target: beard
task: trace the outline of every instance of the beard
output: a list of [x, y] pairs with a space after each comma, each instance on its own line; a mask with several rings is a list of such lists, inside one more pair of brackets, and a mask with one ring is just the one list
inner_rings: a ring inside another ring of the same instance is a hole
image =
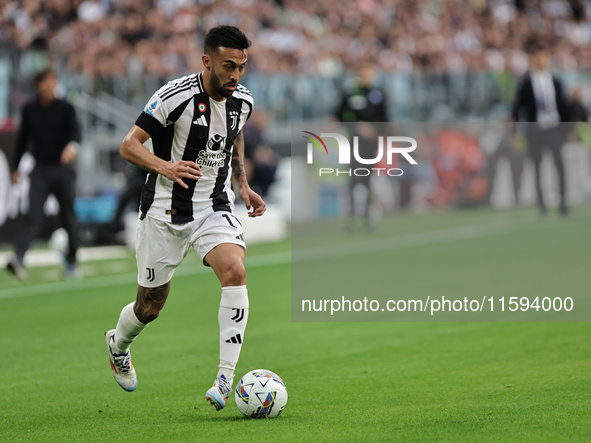
[[213, 67], [212, 65], [211, 74], [212, 88], [221, 96], [227, 98], [228, 98], [233, 95], [233, 91], [229, 91], [225, 89], [224, 90], [224, 85], [222, 84]]

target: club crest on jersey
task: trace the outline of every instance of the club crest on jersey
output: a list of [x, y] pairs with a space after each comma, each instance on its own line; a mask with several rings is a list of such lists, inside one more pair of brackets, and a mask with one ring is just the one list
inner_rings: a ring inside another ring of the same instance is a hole
[[213, 152], [218, 152], [222, 151], [225, 147], [226, 139], [226, 137], [219, 134], [215, 134], [210, 137], [210, 138], [207, 143], [207, 150]]
[[230, 111], [229, 114], [229, 116], [231, 120], [231, 130], [236, 130], [236, 129], [238, 125], [239, 116], [239, 112], [237, 111]]

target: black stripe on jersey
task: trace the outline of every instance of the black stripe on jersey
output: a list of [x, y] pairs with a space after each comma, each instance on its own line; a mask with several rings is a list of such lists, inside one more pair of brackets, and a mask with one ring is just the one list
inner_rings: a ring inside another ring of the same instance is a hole
[[154, 201], [155, 194], [155, 190], [156, 182], [158, 175], [157, 173], [150, 172], [144, 185], [141, 192], [140, 201], [140, 210], [141, 214], [140, 216], [140, 220], [144, 219], [150, 207]]
[[[248, 121], [248, 120], [252, 114], [253, 110], [253, 105], [250, 101], [242, 99], [243, 98], [231, 97], [235, 100], [239, 101], [240, 104], [239, 109], [240, 113], [242, 109], [242, 105], [245, 104], [248, 106], [249, 110], [249, 112], [246, 121]], [[248, 95], [253, 96], [247, 91], [242, 91], [244, 92], [248, 92]]]
[[[174, 136], [174, 126], [171, 125], [165, 128], [161, 126], [162, 130], [157, 136], [151, 136], [154, 152], [155, 155], [164, 160], [170, 161], [171, 157], [171, 148]], [[150, 172], [142, 189], [140, 200], [140, 210], [141, 214], [140, 219], [144, 219], [149, 209], [154, 202], [156, 182], [159, 174], [154, 172]], [[155, 120], [152, 116], [147, 116], [150, 117]]]
[[249, 113], [246, 120], [247, 122], [248, 120], [252, 114], [253, 110], [253, 104], [250, 102], [246, 100], [243, 100], [242, 102], [247, 104], [249, 108]]
[[[207, 106], [205, 112], [201, 112], [198, 108], [198, 104], [202, 102], [209, 103], [209, 98], [205, 92], [192, 97], [194, 108], [191, 126], [183, 154], [183, 160], [196, 162], [200, 151], [205, 150], [209, 135], [210, 113], [209, 105]], [[193, 203], [192, 198], [197, 181], [188, 178], [185, 182], [188, 186], [187, 190], [175, 182], [173, 186], [171, 209], [171, 219], [172, 223], [186, 223], [194, 220], [193, 215]], [[208, 126], [204, 126], [192, 123], [202, 116], [204, 116]]]
[[229, 165], [231, 157], [231, 149], [227, 146], [231, 145], [228, 140], [225, 148], [226, 156], [223, 166], [219, 167], [218, 173], [212, 194], [209, 196], [212, 200], [212, 209], [215, 211], [223, 211], [230, 212], [230, 205], [227, 193], [223, 191], [224, 189], [224, 184], [228, 176], [230, 168]]
[[185, 81], [178, 84], [172, 87], [168, 90], [161, 94], [161, 98], [163, 101], [168, 99], [179, 93], [190, 89], [194, 87], [199, 87], [199, 82], [197, 78], [190, 78]]
[[185, 110], [186, 108], [193, 98], [194, 97], [190, 97], [174, 109], [170, 113], [167, 118], [167, 119], [169, 123], [174, 123], [178, 120]]
[[[163, 127], [159, 121], [154, 117], [144, 112], [137, 118], [136, 125], [149, 133], [152, 140], [154, 155], [166, 161], [170, 161], [175, 129], [173, 125]], [[153, 203], [155, 195], [155, 188], [158, 174], [154, 172], [150, 172], [142, 190], [140, 202], [141, 219], [145, 218], [146, 214]], [[190, 101], [189, 99], [182, 103], [169, 114], [168, 119], [169, 122], [176, 122]]]
[[[240, 105], [240, 111], [242, 110], [242, 106], [244, 103], [248, 105], [249, 109], [249, 112], [246, 120], [248, 120], [250, 117], [253, 111], [253, 101], [250, 101], [240, 97], [234, 96], [231, 97], [235, 100], [239, 100], [241, 104]], [[252, 97], [253, 97], [249, 90], [245, 87], [241, 85], [237, 85], [237, 92], [238, 92], [247, 96]]]

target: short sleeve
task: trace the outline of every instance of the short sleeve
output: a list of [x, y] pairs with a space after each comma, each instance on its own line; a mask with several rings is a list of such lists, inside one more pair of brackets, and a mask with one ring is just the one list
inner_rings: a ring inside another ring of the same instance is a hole
[[254, 105], [254, 101], [251, 96], [250, 101], [243, 101], [242, 104], [240, 117], [240, 121], [238, 130], [240, 131], [250, 117], [251, 116]]
[[165, 128], [168, 124], [168, 113], [166, 104], [162, 100], [156, 93], [150, 99], [143, 112], [150, 115], [156, 119]]
[[144, 110], [137, 119], [135, 124], [147, 132], [152, 138], [160, 134], [168, 124], [168, 113], [166, 107], [166, 105], [156, 93], [150, 99], [144, 109]]

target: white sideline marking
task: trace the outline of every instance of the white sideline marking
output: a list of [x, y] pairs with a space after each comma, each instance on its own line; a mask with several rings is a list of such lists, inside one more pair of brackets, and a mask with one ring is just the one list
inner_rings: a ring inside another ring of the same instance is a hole
[[[18, 287], [0, 291], [0, 300], [29, 296], [81, 290], [85, 290], [89, 288], [102, 288], [128, 284], [132, 289], [135, 288], [137, 277], [137, 272], [130, 272], [115, 275], [91, 277], [80, 280], [66, 280], [54, 282], [43, 283], [30, 286]], [[275, 264], [282, 264], [289, 263], [290, 259], [290, 251], [279, 253], [271, 253], [247, 258], [247, 267], [252, 268], [268, 266]], [[210, 268], [196, 264], [185, 264], [178, 267], [175, 272], [175, 277], [182, 277], [203, 274], [210, 271]]]
[[[78, 249], [78, 261], [81, 263], [100, 260], [125, 258], [129, 256], [129, 249], [124, 246], [99, 246], [95, 247], [83, 247]], [[29, 251], [25, 259], [25, 263], [26, 267], [39, 267], [64, 264], [62, 254], [57, 251], [50, 249], [34, 250]], [[11, 259], [14, 254], [12, 251], [0, 252], [0, 263], [6, 263]]]
[[[314, 248], [293, 251], [293, 257], [291, 251], [263, 254], [246, 258], [247, 269], [297, 262], [363, 254], [367, 253], [421, 246], [459, 240], [480, 238], [523, 229], [525, 225], [538, 219], [534, 217], [517, 220], [491, 223], [486, 225], [471, 225], [403, 236], [344, 243], [330, 247]], [[137, 272], [106, 276], [100, 276], [76, 280], [68, 280], [9, 289], [0, 291], [0, 300], [36, 295], [108, 287], [128, 284], [131, 288], [136, 286]], [[182, 277], [203, 274], [210, 271], [210, 268], [193, 264], [185, 264], [178, 267], [175, 273], [175, 277]]]

